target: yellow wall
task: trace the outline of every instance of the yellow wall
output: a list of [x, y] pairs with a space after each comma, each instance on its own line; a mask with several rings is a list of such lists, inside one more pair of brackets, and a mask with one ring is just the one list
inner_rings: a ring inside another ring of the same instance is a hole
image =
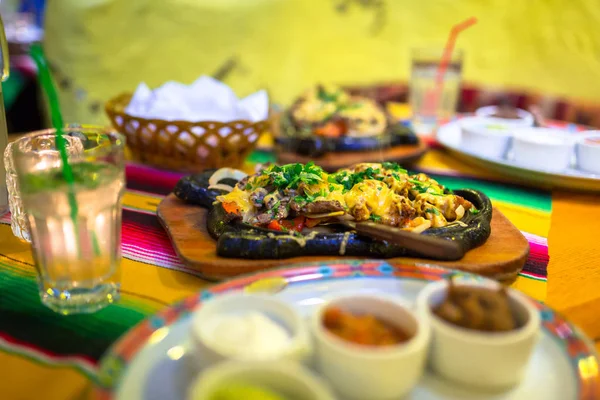
[[473, 15], [479, 17], [479, 23], [461, 36], [458, 46], [466, 51], [464, 74], [467, 81], [495, 86], [521, 87], [600, 102], [600, 0], [385, 0], [384, 25], [375, 36], [371, 31], [376, 12], [351, 0], [346, 14], [336, 11], [335, 5], [343, 0], [92, 0], [53, 0], [48, 3], [45, 48], [60, 77], [68, 77], [73, 83], [60, 91], [68, 121], [97, 122], [104, 119], [103, 113], [94, 113], [89, 110], [91, 102], [103, 102], [121, 91], [132, 90], [142, 80], [155, 87], [170, 79], [190, 82], [203, 73], [211, 74], [232, 57], [239, 57], [239, 65], [226, 80], [240, 96], [267, 86], [274, 101], [286, 103], [307, 86], [319, 81], [331, 81], [349, 84], [407, 80], [409, 72], [409, 49], [414, 46], [434, 46], [443, 44], [451, 25]]

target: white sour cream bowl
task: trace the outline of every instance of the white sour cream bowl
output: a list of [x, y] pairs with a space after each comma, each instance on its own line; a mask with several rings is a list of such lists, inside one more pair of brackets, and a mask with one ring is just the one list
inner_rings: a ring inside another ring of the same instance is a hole
[[577, 167], [579, 170], [596, 174], [600, 174], [600, 131], [590, 131], [581, 134], [577, 140], [576, 151]]
[[250, 361], [281, 360], [303, 361], [310, 356], [312, 348], [308, 329], [303, 319], [293, 306], [267, 295], [245, 294], [226, 294], [207, 301], [193, 313], [191, 331], [191, 340], [197, 361], [205, 365], [227, 359]]
[[[430, 354], [430, 365], [434, 372], [450, 380], [464, 385], [493, 390], [505, 389], [515, 385], [522, 379], [539, 335], [540, 327], [540, 316], [532, 301], [514, 290], [508, 289], [509, 298], [517, 316], [523, 322], [522, 326], [514, 330], [505, 332], [484, 332], [457, 326], [442, 319], [433, 313], [432, 308], [444, 301], [448, 288], [448, 281], [439, 281], [428, 285], [418, 294], [417, 305], [419, 310], [429, 318], [432, 329], [432, 342]], [[496, 290], [500, 285], [496, 282], [467, 282], [455, 281], [455, 285], [465, 285], [488, 288]]]
[[493, 119], [476, 117], [469, 117], [458, 120], [461, 127], [461, 148], [465, 151], [480, 156], [489, 158], [500, 159], [504, 158], [507, 152], [511, 142], [513, 127], [502, 122], [497, 122]]
[[570, 167], [574, 154], [574, 144], [575, 140], [573, 135], [567, 132], [558, 129], [546, 128], [529, 128], [515, 130], [513, 137], [513, 146], [512, 146], [514, 161], [519, 166], [552, 172], [560, 172]]

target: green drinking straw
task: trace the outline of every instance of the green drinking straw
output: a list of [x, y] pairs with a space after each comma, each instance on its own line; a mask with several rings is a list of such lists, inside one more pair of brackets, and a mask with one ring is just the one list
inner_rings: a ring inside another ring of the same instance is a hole
[[[33, 44], [30, 49], [30, 54], [37, 65], [39, 77], [43, 91], [47, 98], [51, 115], [52, 124], [55, 129], [55, 139], [62, 163], [62, 174], [64, 179], [68, 186], [68, 200], [70, 207], [71, 218], [76, 231], [76, 237], [78, 252], [80, 252], [77, 217], [78, 215], [78, 207], [75, 194], [73, 172], [68, 160], [68, 155], [66, 147], [66, 140], [63, 135], [63, 130], [64, 124], [57, 93], [55, 86], [51, 77], [46, 58], [40, 44]], [[94, 244], [94, 250], [98, 256], [99, 251], [99, 247], [96, 240], [93, 240]], [[95, 233], [92, 238], [96, 239]]]
[[62, 162], [62, 171], [63, 177], [69, 186], [69, 201], [71, 209], [71, 217], [75, 223], [78, 212], [78, 208], [73, 188], [74, 180], [72, 169], [68, 161], [68, 155], [66, 147], [66, 141], [63, 135], [63, 128], [64, 124], [56, 89], [52, 80], [47, 63], [46, 58], [40, 45], [35, 44], [31, 46], [30, 53], [37, 66], [41, 85], [48, 101], [51, 115], [52, 124], [55, 129], [55, 140]]

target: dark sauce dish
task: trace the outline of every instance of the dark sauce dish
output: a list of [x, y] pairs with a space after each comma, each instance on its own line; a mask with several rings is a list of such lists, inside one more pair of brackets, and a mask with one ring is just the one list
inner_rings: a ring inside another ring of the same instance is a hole
[[[174, 194], [180, 199], [190, 204], [194, 204], [208, 209], [207, 230], [217, 243], [217, 254], [221, 257], [255, 259], [282, 259], [300, 256], [340, 256], [386, 258], [401, 257], [423, 257], [419, 254], [411, 251], [399, 245], [377, 240], [357, 233], [341, 226], [333, 225], [331, 232], [314, 231], [309, 233], [291, 234], [258, 227], [232, 220], [220, 203], [216, 202], [216, 197], [224, 193], [219, 190], [208, 189], [208, 181], [214, 170], [183, 177], [175, 187]], [[468, 251], [484, 244], [491, 234], [492, 205], [489, 198], [482, 192], [471, 189], [460, 189], [452, 192], [472, 202], [478, 213], [467, 213], [459, 223], [453, 223], [440, 228], [430, 228], [421, 233], [461, 243], [462, 253], [451, 258], [438, 258], [444, 261], [454, 261], [460, 259]]]

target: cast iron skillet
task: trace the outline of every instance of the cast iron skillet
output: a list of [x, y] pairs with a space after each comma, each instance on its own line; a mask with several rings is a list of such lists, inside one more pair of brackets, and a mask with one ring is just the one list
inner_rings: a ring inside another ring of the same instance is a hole
[[[297, 238], [288, 233], [269, 230], [234, 221], [227, 214], [219, 203], [213, 204], [217, 196], [224, 193], [219, 190], [208, 189], [208, 181], [214, 170], [207, 171], [184, 177], [177, 184], [174, 190], [175, 196], [188, 203], [198, 205], [208, 209], [207, 228], [209, 233], [217, 242], [217, 254], [222, 257], [256, 259], [281, 259], [299, 256], [344, 256], [386, 258], [422, 255], [406, 250], [401, 246], [372, 239], [340, 227], [340, 231], [335, 233], [319, 233]], [[440, 258], [440, 260], [453, 261], [461, 258], [467, 251], [483, 244], [488, 238], [491, 232], [492, 205], [488, 197], [480, 191], [469, 189], [463, 189], [453, 191], [473, 203], [479, 212], [475, 214], [468, 212], [461, 221], [467, 226], [452, 224], [442, 228], [431, 228], [421, 233], [459, 242], [462, 246], [463, 252], [458, 258]], [[232, 179], [227, 179], [220, 182], [232, 185], [237, 182]]]
[[355, 152], [376, 150], [391, 147], [402, 145], [414, 145], [418, 144], [418, 138], [411, 129], [398, 123], [389, 125], [385, 132], [381, 135], [365, 137], [357, 137], [343, 136], [339, 138], [331, 138], [314, 135], [309, 132], [304, 132], [297, 130], [287, 115], [282, 117], [281, 128], [282, 135], [275, 138], [276, 142], [283, 150], [298, 153], [296, 154], [317, 158], [328, 152]]

